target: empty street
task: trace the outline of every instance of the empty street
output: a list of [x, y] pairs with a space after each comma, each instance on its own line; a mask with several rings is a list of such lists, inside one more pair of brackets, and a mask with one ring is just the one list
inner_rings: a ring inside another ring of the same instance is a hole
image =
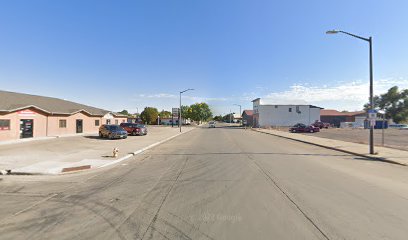
[[55, 176], [2, 176], [0, 183], [0, 227], [1, 239], [406, 239], [408, 219], [408, 172], [404, 166], [374, 161], [237, 127], [218, 127], [214, 128], [198, 128], [132, 158], [107, 168]]

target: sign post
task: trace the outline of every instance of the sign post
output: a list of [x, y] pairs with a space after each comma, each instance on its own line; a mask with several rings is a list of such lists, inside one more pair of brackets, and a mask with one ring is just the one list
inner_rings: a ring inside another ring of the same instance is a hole
[[178, 118], [179, 110], [179, 108], [172, 108], [172, 128], [174, 125], [174, 119], [175, 117]]
[[377, 115], [377, 111], [375, 110], [368, 110], [368, 119], [370, 122], [370, 127], [374, 127], [376, 124]]
[[377, 115], [377, 111], [373, 109], [369, 109], [371, 110], [368, 110], [368, 119], [370, 123], [370, 139], [369, 144], [370, 154], [374, 154], [374, 138], [373, 134], [374, 128], [376, 124]]

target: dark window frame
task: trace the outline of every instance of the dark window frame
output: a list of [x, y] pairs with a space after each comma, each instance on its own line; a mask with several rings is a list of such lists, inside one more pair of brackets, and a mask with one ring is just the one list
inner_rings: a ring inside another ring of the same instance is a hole
[[95, 119], [95, 123], [94, 121], [95, 125], [96, 126], [100, 126], [100, 120], [99, 119]]
[[59, 128], [67, 128], [67, 120], [65, 119], [59, 119]]
[[0, 131], [12, 130], [11, 129], [11, 120], [9, 119], [0, 119]]

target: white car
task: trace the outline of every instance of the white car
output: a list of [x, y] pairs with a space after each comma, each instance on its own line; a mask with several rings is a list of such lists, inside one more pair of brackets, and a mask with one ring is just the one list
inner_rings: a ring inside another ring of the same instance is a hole
[[209, 124], [209, 128], [215, 128], [216, 123], [214, 121], [210, 121]]
[[398, 129], [408, 129], [408, 125], [406, 124], [391, 124], [387, 127], [391, 128]]

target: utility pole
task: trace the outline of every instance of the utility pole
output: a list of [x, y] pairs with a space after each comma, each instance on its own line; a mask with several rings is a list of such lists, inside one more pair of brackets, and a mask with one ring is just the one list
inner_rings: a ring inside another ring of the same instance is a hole
[[180, 106], [179, 111], [179, 126], [180, 132], [182, 132], [181, 128], [182, 124], [181, 122], [182, 116], [181, 105], [182, 107], [181, 102], [181, 97], [182, 93], [192, 90], [195, 90], [193, 89], [187, 89], [183, 91], [180, 91], [180, 95], [179, 108]]
[[239, 106], [240, 112], [241, 124], [242, 126], [242, 119], [243, 121], [242, 116], [242, 109], [241, 108], [242, 106], [238, 104], [234, 104], [232, 105]]

